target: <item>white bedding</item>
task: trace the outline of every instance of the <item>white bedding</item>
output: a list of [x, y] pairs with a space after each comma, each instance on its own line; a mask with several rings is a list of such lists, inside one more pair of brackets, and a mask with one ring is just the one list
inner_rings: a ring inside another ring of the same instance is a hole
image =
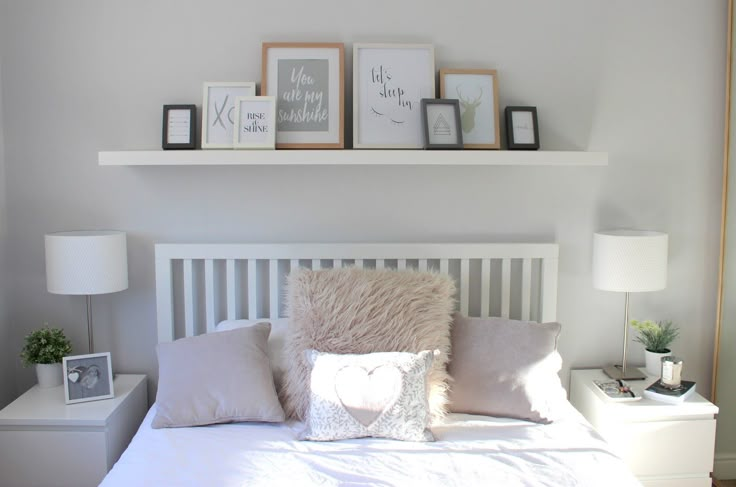
[[432, 427], [437, 442], [417, 443], [378, 439], [347, 440], [321, 443], [295, 440], [301, 424], [229, 424], [203, 427], [153, 430], [150, 425], [155, 409], [154, 405], [128, 448], [102, 483], [102, 487], [157, 486], [414, 486], [618, 486], [640, 485], [624, 464], [571, 406], [567, 417], [548, 426], [517, 420], [458, 414], [451, 414], [443, 425]]

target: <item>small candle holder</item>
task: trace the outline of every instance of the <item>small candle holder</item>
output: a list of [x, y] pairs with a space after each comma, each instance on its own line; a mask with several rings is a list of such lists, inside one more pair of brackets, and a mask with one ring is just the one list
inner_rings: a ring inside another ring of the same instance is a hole
[[683, 359], [673, 356], [666, 356], [661, 358], [661, 382], [663, 386], [672, 389], [678, 389], [681, 385]]

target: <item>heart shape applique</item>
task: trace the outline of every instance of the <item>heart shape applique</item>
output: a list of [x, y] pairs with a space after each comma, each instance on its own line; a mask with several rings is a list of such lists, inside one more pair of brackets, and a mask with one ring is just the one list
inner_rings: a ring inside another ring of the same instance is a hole
[[76, 383], [79, 378], [79, 375], [81, 375], [77, 372], [72, 372], [68, 374], [68, 378], [72, 383]]
[[381, 365], [369, 370], [363, 367], [350, 365], [343, 367], [336, 372], [335, 381], [335, 391], [339, 400], [347, 412], [363, 426], [369, 428], [382, 414], [393, 406], [400, 396], [402, 381], [401, 371], [393, 365]]

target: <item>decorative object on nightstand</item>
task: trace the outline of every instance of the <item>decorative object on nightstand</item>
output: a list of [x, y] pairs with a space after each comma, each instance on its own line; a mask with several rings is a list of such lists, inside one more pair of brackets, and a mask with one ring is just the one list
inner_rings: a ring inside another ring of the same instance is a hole
[[35, 365], [39, 388], [46, 388], [58, 386], [63, 383], [62, 368], [62, 361], [63, 357], [70, 354], [72, 350], [71, 344], [61, 328], [49, 328], [47, 323], [44, 323], [44, 327], [33, 331], [25, 337], [25, 344], [20, 354], [24, 366]]
[[113, 379], [110, 352], [63, 357], [63, 374], [65, 398], [66, 404], [70, 404], [114, 398], [114, 392]]
[[86, 300], [89, 352], [94, 353], [91, 295], [112, 293], [128, 289], [127, 245], [125, 233], [120, 231], [71, 231], [45, 234], [45, 247], [47, 290], [54, 294], [77, 295], [86, 295]]
[[626, 230], [595, 232], [593, 244], [593, 284], [596, 289], [625, 293], [624, 328], [622, 359], [621, 365], [607, 366], [604, 370], [607, 375], [614, 379], [633, 380], [645, 378], [644, 374], [634, 368], [628, 368], [626, 363], [629, 319], [629, 293], [634, 292], [644, 292], [665, 289], [667, 276], [667, 251], [668, 237], [665, 233], [650, 231]]
[[634, 340], [645, 345], [645, 358], [646, 370], [649, 375], [660, 376], [662, 363], [661, 359], [671, 353], [670, 345], [679, 336], [679, 329], [673, 325], [671, 321], [664, 321], [656, 322], [649, 320], [643, 321], [631, 320], [631, 326], [638, 332], [638, 336]]
[[634, 393], [643, 397], [640, 401], [618, 402], [606, 400], [593, 382], [608, 379], [600, 369], [572, 370], [570, 376], [570, 402], [592, 425], [626, 463], [645, 487], [711, 487], [710, 475], [713, 470], [717, 407], [695, 392], [679, 404], [669, 404], [649, 399], [643, 390], [657, 378], [648, 376], [646, 381], [634, 381], [629, 384]]
[[115, 399], [67, 406], [59, 389], [44, 389], [34, 386], [0, 412], [0, 471], [2, 475], [0, 482], [3, 486], [69, 486], [79, 487], [97, 486], [119, 458], [140, 425], [148, 408], [146, 376], [119, 374], [114, 379]]

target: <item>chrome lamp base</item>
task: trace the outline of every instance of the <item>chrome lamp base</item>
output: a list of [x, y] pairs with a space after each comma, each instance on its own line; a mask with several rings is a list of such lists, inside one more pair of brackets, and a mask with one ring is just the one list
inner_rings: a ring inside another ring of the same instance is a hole
[[603, 371], [611, 378], [615, 380], [642, 380], [646, 378], [646, 375], [644, 374], [638, 369], [634, 367], [626, 367], [625, 369], [620, 365], [612, 365], [604, 368]]

